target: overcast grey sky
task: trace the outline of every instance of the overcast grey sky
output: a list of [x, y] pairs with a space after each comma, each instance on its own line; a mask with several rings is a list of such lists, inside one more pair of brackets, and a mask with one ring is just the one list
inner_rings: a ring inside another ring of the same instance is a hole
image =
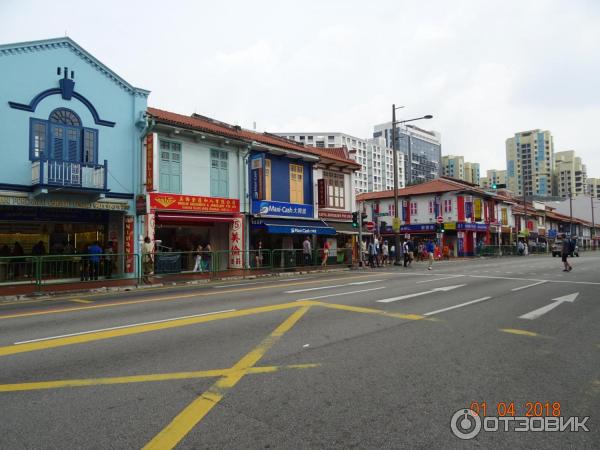
[[444, 154], [461, 154], [485, 168], [505, 168], [505, 139], [518, 131], [539, 128], [552, 130], [557, 151], [574, 148], [588, 166], [588, 176], [600, 177], [600, 1], [589, 0], [417, 1], [354, 0], [252, 1], [85, 1], [0, 0], [0, 42], [7, 43], [68, 35], [132, 84], [152, 90], [149, 105], [185, 114], [196, 112], [250, 128], [255, 120], [259, 131], [339, 131], [362, 137], [371, 137], [373, 125], [391, 120], [391, 104], [405, 105], [398, 118], [433, 114], [435, 118], [420, 125], [442, 132]]

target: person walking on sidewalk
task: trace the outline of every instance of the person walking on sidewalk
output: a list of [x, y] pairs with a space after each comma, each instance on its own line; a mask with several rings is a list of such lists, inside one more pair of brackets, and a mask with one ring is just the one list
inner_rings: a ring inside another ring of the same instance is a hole
[[375, 262], [376, 252], [375, 245], [373, 241], [370, 241], [368, 245], [368, 263], [371, 268], [375, 268]]
[[325, 241], [323, 248], [322, 262], [321, 265], [323, 267], [327, 267], [327, 262], [329, 255], [329, 253], [330, 245], [328, 241]]
[[201, 244], [198, 244], [196, 248], [195, 263], [193, 270], [193, 272], [202, 272], [202, 254], [203, 248]]
[[306, 236], [304, 241], [303, 242], [303, 248], [302, 252], [303, 256], [303, 262], [305, 266], [306, 266], [310, 265], [311, 261], [312, 247], [310, 240], [308, 236]]
[[569, 240], [564, 240], [562, 245], [561, 254], [562, 260], [564, 267], [563, 271], [568, 272], [572, 271], [572, 266], [569, 264], [568, 259], [571, 253], [571, 241]]
[[432, 267], [434, 259], [435, 246], [432, 240], [429, 240], [426, 246], [427, 253], [428, 257], [428, 270], [432, 270]]
[[142, 281], [147, 284], [150, 284], [149, 276], [153, 273], [154, 263], [154, 246], [152, 243], [150, 237], [146, 236], [142, 245], [142, 256], [143, 276]]

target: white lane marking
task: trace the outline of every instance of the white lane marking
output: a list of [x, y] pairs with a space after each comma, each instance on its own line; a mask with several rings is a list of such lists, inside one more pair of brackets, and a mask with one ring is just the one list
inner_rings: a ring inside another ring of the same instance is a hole
[[551, 303], [545, 306], [518, 317], [524, 319], [532, 320], [536, 319], [555, 308], [564, 302], [568, 302], [573, 303], [579, 294], [580, 293], [574, 293], [552, 299], [553, 303]]
[[455, 276], [450, 276], [441, 278], [437, 278], [433, 279], [418, 281], [416, 282], [417, 284], [422, 283], [426, 283], [431, 282], [444, 280], [456, 278], [465, 276], [463, 275], [453, 275]]
[[320, 299], [324, 298], [340, 296], [347, 295], [351, 295], [357, 293], [358, 293], [373, 291], [387, 288], [385, 287], [376, 287], [378, 288], [373, 288], [360, 290], [356, 290], [351, 292], [347, 292], [317, 296], [295, 300], [298, 301], [303, 301]]
[[420, 296], [432, 293], [439, 292], [444, 292], [452, 290], [461, 287], [466, 286], [466, 284], [462, 284], [460, 285], [449, 286], [443, 287], [435, 288], [431, 290], [395, 297], [378, 300], [376, 302], [385, 303], [389, 303], [401, 300]]
[[215, 289], [232, 287], [245, 286], [259, 284], [263, 284], [274, 283], [284, 281], [308, 280], [311, 280], [315, 278], [279, 278], [281, 279], [264, 281], [254, 282], [242, 283], [223, 285], [215, 285], [211, 287]]
[[484, 297], [463, 303], [449, 307], [437, 310], [423, 314], [424, 316], [428, 316], [437, 314], [443, 312], [459, 308], [469, 305], [487, 300], [493, 298], [489, 296], [485, 297]]
[[511, 291], [517, 291], [531, 287], [536, 286], [547, 282], [545, 281], [540, 281], [538, 282], [519, 287], [511, 289]]
[[345, 287], [350, 286], [367, 284], [384, 281], [385, 280], [370, 280], [368, 281], [356, 282], [337, 285], [325, 286], [310, 288], [300, 289], [294, 290], [284, 291], [284, 293], [289, 294], [305, 292], [313, 291], [317, 290], [330, 289], [341, 287]]
[[206, 313], [185, 316], [160, 320], [145, 322], [113, 327], [79, 332], [68, 334], [22, 341], [16, 342], [13, 344], [16, 345], [23, 344], [69, 337], [82, 335], [99, 332], [108, 331], [126, 328], [143, 325], [153, 324], [172, 321], [176, 320], [217, 314], [236, 311], [236, 309], [225, 310]]

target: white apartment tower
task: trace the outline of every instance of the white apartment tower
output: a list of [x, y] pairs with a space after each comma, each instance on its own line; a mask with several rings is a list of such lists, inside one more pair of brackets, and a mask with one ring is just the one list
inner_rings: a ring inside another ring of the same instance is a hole
[[[277, 132], [276, 135], [310, 146], [324, 148], [343, 147], [347, 148], [351, 158], [358, 162], [362, 168], [354, 174], [354, 187], [356, 193], [373, 192], [393, 189], [393, 154], [391, 148], [386, 147], [384, 139], [364, 139], [338, 132]], [[398, 176], [398, 187], [402, 189], [405, 185], [404, 168], [405, 164], [403, 154], [399, 151]]]
[[526, 195], [546, 197], [552, 195], [553, 191], [554, 151], [553, 138], [551, 132], [536, 129], [517, 133], [513, 137], [506, 139], [507, 183], [507, 188], [518, 195], [523, 195], [523, 187]]
[[568, 198], [571, 194], [573, 197], [585, 194], [587, 190], [586, 188], [587, 178], [586, 167], [582, 162], [581, 158], [576, 156], [574, 150], [555, 152], [555, 172], [556, 194], [561, 197]]

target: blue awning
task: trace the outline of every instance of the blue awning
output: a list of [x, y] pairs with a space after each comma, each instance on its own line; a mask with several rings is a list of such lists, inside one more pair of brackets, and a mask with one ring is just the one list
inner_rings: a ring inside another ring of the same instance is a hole
[[260, 229], [264, 229], [271, 234], [302, 234], [309, 235], [313, 234], [320, 235], [335, 235], [336, 231], [334, 228], [330, 227], [322, 220], [298, 220], [276, 219], [268, 219], [266, 218], [259, 221], [253, 221], [252, 226]]

